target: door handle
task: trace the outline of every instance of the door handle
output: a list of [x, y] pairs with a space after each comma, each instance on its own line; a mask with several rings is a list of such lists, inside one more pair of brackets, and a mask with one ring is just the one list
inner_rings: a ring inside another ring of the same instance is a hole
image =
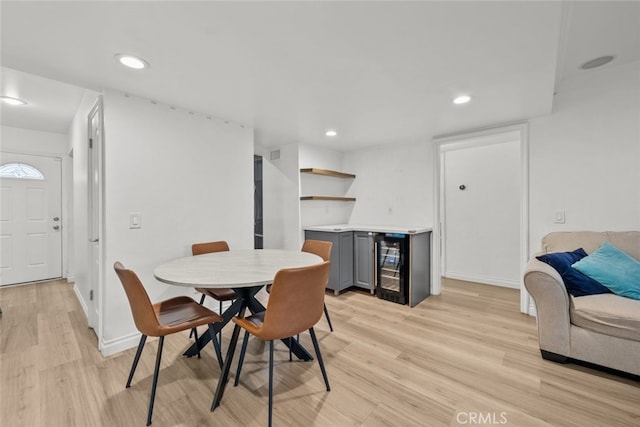
[[53, 221], [57, 221], [55, 222], [59, 221], [59, 217], [55, 217], [54, 216]]
[[100, 242], [99, 241], [99, 239], [97, 238], [93, 239], [89, 239], [89, 242], [94, 243]]
[[53, 227], [54, 230], [59, 230], [60, 228], [60, 226], [56, 225], [54, 226]]

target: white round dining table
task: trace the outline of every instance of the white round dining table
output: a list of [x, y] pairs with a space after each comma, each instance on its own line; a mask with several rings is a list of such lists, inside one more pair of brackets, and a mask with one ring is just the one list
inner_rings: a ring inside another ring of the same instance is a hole
[[300, 251], [276, 249], [256, 249], [252, 250], [235, 250], [211, 253], [180, 258], [161, 264], [155, 268], [154, 275], [158, 281], [174, 285], [190, 287], [215, 288], [235, 288], [261, 286], [272, 283], [278, 270], [287, 268], [304, 267], [323, 262], [322, 258], [314, 254]]
[[[219, 332], [235, 315], [244, 316], [246, 308], [253, 313], [262, 312], [266, 308], [254, 297], [264, 285], [272, 283], [276, 274], [280, 269], [304, 267], [324, 262], [320, 256], [302, 251], [274, 249], [254, 249], [252, 250], [236, 250], [217, 252], [185, 257], [172, 260], [157, 266], [154, 270], [154, 275], [157, 280], [168, 284], [187, 287], [216, 288], [233, 288], [237, 295], [236, 299], [221, 315], [223, 320], [214, 324], [214, 332]], [[184, 352], [185, 356], [191, 357], [203, 349], [211, 338], [209, 334], [203, 334], [191, 347]], [[311, 355], [298, 342], [285, 340], [285, 343], [299, 359], [312, 360]]]

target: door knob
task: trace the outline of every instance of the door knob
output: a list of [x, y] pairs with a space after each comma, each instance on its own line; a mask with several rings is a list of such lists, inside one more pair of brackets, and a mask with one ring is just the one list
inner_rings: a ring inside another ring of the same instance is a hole
[[60, 228], [60, 226], [56, 225], [54, 226], [53, 227], [54, 230], [59, 230]]
[[55, 217], [54, 216], [53, 221], [59, 221], [59, 217]]

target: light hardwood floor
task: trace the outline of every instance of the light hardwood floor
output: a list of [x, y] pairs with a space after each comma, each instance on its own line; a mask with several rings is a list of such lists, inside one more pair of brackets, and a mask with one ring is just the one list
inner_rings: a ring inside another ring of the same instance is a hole
[[[274, 390], [274, 425], [361, 426], [442, 426], [497, 425], [520, 426], [640, 426], [640, 382], [574, 364], [561, 365], [542, 360], [537, 345], [535, 319], [518, 313], [518, 291], [457, 281], [446, 281], [441, 296], [432, 296], [413, 309], [377, 299], [365, 293], [347, 292], [338, 297], [327, 294], [326, 301], [336, 332], [330, 333], [323, 318], [316, 328], [333, 391], [326, 393], [317, 363], [289, 362], [285, 346], [277, 345]], [[0, 426], [144, 426], [157, 341], [149, 339], [130, 389], [124, 387], [135, 348], [104, 359], [97, 350], [97, 342], [69, 284], [60, 280], [45, 283], [0, 289], [0, 305], [4, 313], [0, 321]], [[254, 338], [250, 342], [240, 386], [234, 388], [230, 382], [220, 407], [213, 413], [208, 410], [219, 373], [210, 347], [201, 360], [180, 356], [189, 344], [188, 332], [167, 337], [153, 418], [153, 426], [265, 426], [267, 419], [267, 346]], [[305, 347], [312, 348], [307, 334], [300, 337]], [[224, 348], [231, 334], [231, 327], [225, 330]]]

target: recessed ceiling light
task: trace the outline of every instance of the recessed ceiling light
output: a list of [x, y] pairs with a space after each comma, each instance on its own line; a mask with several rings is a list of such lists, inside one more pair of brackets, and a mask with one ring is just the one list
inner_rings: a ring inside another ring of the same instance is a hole
[[147, 68], [149, 67], [149, 63], [145, 60], [139, 57], [133, 55], [125, 54], [116, 54], [114, 57], [123, 65], [137, 70]]
[[471, 97], [467, 95], [462, 95], [457, 97], [453, 100], [454, 105], [455, 104], [463, 104], [468, 103], [471, 99]]
[[337, 134], [338, 133], [334, 130], [327, 130], [325, 133], [326, 136], [331, 137], [335, 137]]
[[581, 65], [581, 68], [587, 70], [585, 69], [590, 69], [602, 66], [610, 62], [614, 59], [614, 55], [607, 55], [590, 60]]
[[4, 103], [15, 106], [21, 105], [25, 105], [28, 103], [27, 102], [21, 99], [13, 97], [7, 96], [0, 96], [0, 98]]

